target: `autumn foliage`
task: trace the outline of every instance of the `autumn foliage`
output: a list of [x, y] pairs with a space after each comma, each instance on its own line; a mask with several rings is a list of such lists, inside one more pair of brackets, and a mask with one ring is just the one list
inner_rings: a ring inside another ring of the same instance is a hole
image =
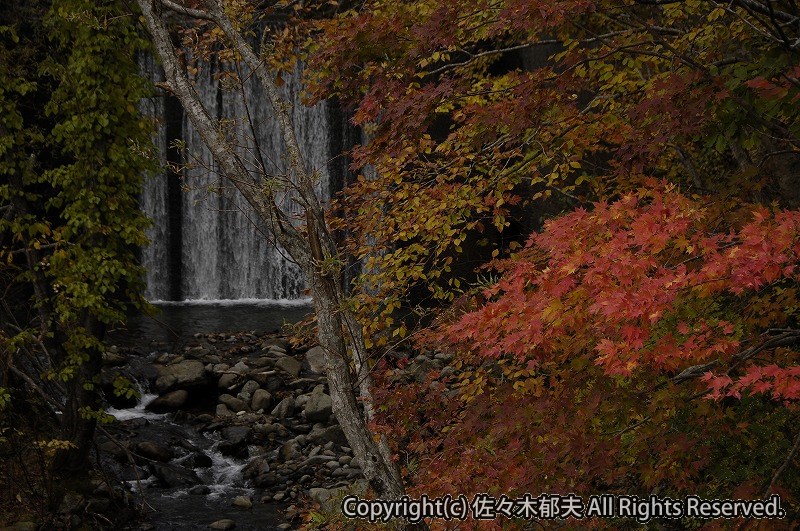
[[[798, 290], [800, 251], [800, 143], [797, 6], [791, 1], [678, 2], [579, 0], [548, 2], [514, 0], [370, 2], [320, 3], [318, 11], [285, 28], [277, 41], [295, 48], [304, 42], [312, 98], [335, 96], [350, 109], [363, 141], [352, 150], [352, 168], [359, 174], [338, 203], [339, 228], [350, 235], [348, 251], [365, 266], [353, 293], [378, 361], [381, 428], [391, 437], [415, 493], [623, 493], [718, 497], [783, 495], [793, 519], [798, 517], [798, 400], [800, 393]], [[408, 343], [429, 356], [445, 351], [453, 360], [421, 381], [404, 377], [404, 361], [391, 354]]]
[[[784, 366], [755, 364], [737, 352], [757, 342], [758, 334], [779, 335], [789, 323], [787, 314], [762, 315], [765, 295], [795, 299], [791, 285], [799, 279], [796, 265], [800, 259], [800, 211], [773, 211], [757, 206], [740, 228], [722, 232], [715, 231], [721, 220], [707, 207], [674, 191], [660, 191], [655, 186], [636, 195], [629, 194], [612, 203], [597, 203], [592, 210], [579, 209], [548, 222], [543, 232], [530, 237], [525, 250], [500, 265], [504, 277], [484, 294], [496, 300], [465, 316], [449, 328], [449, 336], [486, 357], [497, 358], [506, 355], [530, 362], [529, 367], [552, 361], [562, 363], [583, 355], [607, 376], [632, 377], [640, 370], [673, 375], [703, 364], [703, 378], [713, 389], [712, 399], [727, 395], [740, 397], [743, 391], [766, 393], [779, 400], [800, 399], [800, 371], [793, 351], [778, 357]], [[715, 376], [712, 370], [732, 361], [741, 377]]]

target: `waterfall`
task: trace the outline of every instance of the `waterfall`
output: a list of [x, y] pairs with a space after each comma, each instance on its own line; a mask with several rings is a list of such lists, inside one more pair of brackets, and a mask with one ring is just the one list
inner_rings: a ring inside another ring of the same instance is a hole
[[[274, 244], [251, 208], [218, 170], [211, 155], [174, 98], [160, 97], [144, 103], [145, 112], [156, 118], [158, 125], [156, 144], [162, 161], [180, 165], [183, 169], [178, 173], [170, 170], [147, 180], [142, 194], [141, 207], [154, 222], [148, 233], [152, 245], [142, 251], [142, 261], [147, 271], [145, 296], [150, 300], [226, 299], [281, 299], [302, 297], [306, 284], [299, 268]], [[246, 163], [255, 169], [262, 161], [269, 175], [282, 175], [286, 167], [286, 152], [272, 107], [253, 76], [242, 75], [247, 79], [242, 89], [229, 89], [219, 65], [213, 62], [200, 62], [193, 80], [197, 93], [213, 118], [226, 125], [228, 137], [235, 140]], [[282, 95], [291, 105], [295, 131], [307, 166], [321, 175], [317, 192], [325, 202], [340, 185], [339, 166], [330, 168], [329, 161], [341, 151], [341, 114], [326, 101], [309, 108], [301, 103], [301, 64], [293, 74], [283, 76]], [[156, 82], [164, 78], [151, 58], [143, 58], [142, 70]], [[278, 196], [278, 201], [286, 211], [300, 214], [290, 192]], [[253, 124], [253, 135], [248, 122]]]

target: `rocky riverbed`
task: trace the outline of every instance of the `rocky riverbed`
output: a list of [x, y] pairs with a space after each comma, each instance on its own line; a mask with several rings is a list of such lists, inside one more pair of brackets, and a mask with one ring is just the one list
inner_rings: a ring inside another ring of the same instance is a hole
[[[339, 425], [332, 414], [321, 349], [313, 345], [293, 347], [286, 336], [277, 331], [280, 321], [298, 321], [308, 308], [300, 305], [227, 304], [223, 305], [167, 305], [159, 320], [133, 320], [125, 335], [112, 335], [103, 361], [102, 386], [113, 421], [98, 428], [95, 458], [99, 465], [87, 491], [85, 484], [63, 496], [56, 523], [59, 529], [107, 529], [148, 530], [203, 529], [274, 530], [299, 528], [299, 512], [315, 503], [332, 508], [345, 491], [363, 492], [366, 484]], [[423, 380], [432, 369], [442, 378], [453, 372], [448, 354], [420, 354], [397, 365], [393, 378]], [[140, 390], [140, 397], [118, 396], [121, 375]], [[270, 331], [220, 332], [216, 330], [262, 324]], [[9, 529], [37, 529], [37, 524], [24, 520]], [[392, 356], [406, 358], [408, 354], [393, 352]]]
[[[196, 334], [174, 351], [156, 349], [147, 354], [130, 347], [111, 347], [105, 357], [103, 388], [112, 407], [107, 411], [118, 419], [100, 432], [98, 442], [105, 465], [145, 510], [146, 522], [136, 524], [132, 529], [218, 528], [222, 529], [291, 529], [299, 506], [314, 501], [323, 503], [342, 489], [350, 489], [363, 478], [342, 431], [333, 416], [324, 371], [322, 352], [319, 347], [293, 349], [285, 336], [248, 332]], [[114, 383], [120, 374], [139, 383], [145, 393], [140, 401], [115, 396]]]

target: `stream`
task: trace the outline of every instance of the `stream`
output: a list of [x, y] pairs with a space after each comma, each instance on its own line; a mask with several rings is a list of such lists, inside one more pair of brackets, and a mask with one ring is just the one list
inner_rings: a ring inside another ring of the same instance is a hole
[[[265, 489], [256, 487], [242, 475], [250, 457], [260, 455], [270, 461], [277, 458], [278, 449], [251, 445], [238, 455], [219, 450], [225, 443], [220, 430], [215, 430], [210, 418], [215, 400], [203, 401], [201, 396], [188, 407], [175, 412], [154, 413], [146, 407], [159, 396], [153, 386], [153, 366], [199, 337], [223, 337], [246, 330], [252, 339], [275, 332], [284, 324], [298, 321], [311, 311], [309, 301], [275, 302], [271, 301], [205, 302], [157, 304], [162, 313], [154, 318], [139, 315], [129, 320], [127, 329], [114, 331], [108, 340], [118, 351], [127, 353], [127, 363], [119, 368], [125, 376], [135, 381], [141, 393], [141, 400], [128, 407], [110, 407], [106, 411], [117, 420], [108, 428], [108, 432], [126, 439], [127, 448], [156, 459], [146, 464], [137, 460], [136, 466], [119, 454], [116, 459], [105, 459], [133, 493], [135, 503], [144, 509], [144, 519], [124, 529], [137, 530], [208, 529], [214, 521], [217, 529], [230, 529], [228, 519], [233, 521], [237, 530], [274, 530], [291, 528], [283, 512], [292, 500], [274, 501], [263, 497]], [[232, 505], [235, 500], [250, 500], [252, 507], [239, 507]], [[209, 387], [200, 389], [204, 394], [214, 390]]]

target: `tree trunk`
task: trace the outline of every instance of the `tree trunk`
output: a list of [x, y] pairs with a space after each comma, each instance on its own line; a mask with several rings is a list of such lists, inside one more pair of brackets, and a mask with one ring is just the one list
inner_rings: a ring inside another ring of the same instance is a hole
[[[342, 305], [341, 268], [334, 272], [325, 271], [337, 254], [335, 243], [325, 224], [322, 205], [314, 190], [315, 174], [309, 171], [302, 159], [289, 113], [289, 104], [281, 99], [273, 79], [251, 47], [230, 22], [219, 3], [214, 0], [206, 0], [207, 11], [184, 7], [171, 0], [137, 0], [165, 71], [166, 82], [165, 87], [179, 99], [188, 116], [219, 164], [226, 178], [232, 182], [268, 226], [278, 242], [301, 267], [309, 280], [318, 322], [318, 340], [324, 351], [332, 406], [357, 461], [374, 491], [383, 498], [399, 499], [405, 491], [385, 440], [378, 444], [369, 428], [365, 414], [359, 406], [354, 389], [358, 388], [368, 414], [371, 410], [368, 369], [360, 322]], [[265, 193], [265, 176], [253, 176], [204, 108], [175, 52], [166, 25], [154, 8], [155, 2], [160, 9], [167, 9], [186, 16], [213, 22], [227, 35], [235, 50], [258, 79], [271, 102], [279, 122], [283, 140], [287, 147], [290, 182], [284, 183], [294, 187], [306, 212], [306, 233], [302, 234], [292, 225], [287, 214], [281, 211], [272, 195]], [[348, 339], [352, 348], [358, 384], [354, 385], [347, 349]], [[411, 527], [427, 528], [424, 524]]]
[[[71, 447], [57, 450], [50, 470], [56, 475], [65, 478], [87, 475], [90, 467], [89, 457], [93, 442], [96, 425], [96, 417], [83, 415], [83, 411], [97, 412], [100, 408], [99, 384], [93, 382], [94, 378], [101, 373], [102, 355], [96, 348], [90, 348], [87, 353], [89, 357], [78, 367], [77, 372], [67, 383], [67, 403], [62, 416], [61, 439], [73, 443]], [[94, 316], [88, 316], [83, 319], [83, 325], [89, 334], [102, 339], [105, 332], [104, 327]]]

